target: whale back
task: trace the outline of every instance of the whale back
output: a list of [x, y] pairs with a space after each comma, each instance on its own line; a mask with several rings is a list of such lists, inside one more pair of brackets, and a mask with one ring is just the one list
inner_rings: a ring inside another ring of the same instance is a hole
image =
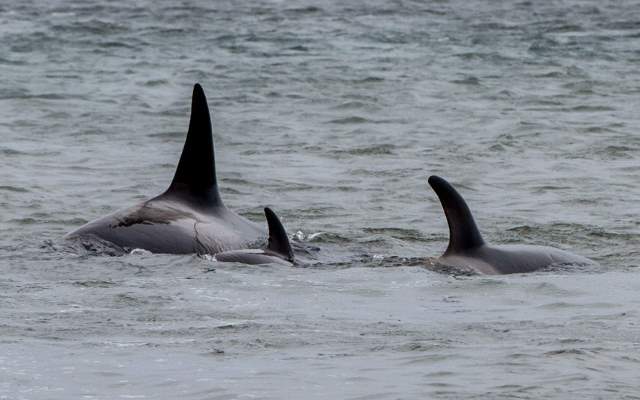
[[196, 84], [193, 90], [189, 128], [181, 156], [172, 181], [165, 192], [151, 199], [91, 221], [66, 235], [67, 238], [78, 238], [92, 245], [94, 241], [112, 243], [117, 252], [127, 252], [137, 248], [157, 253], [184, 254], [214, 254], [229, 250], [246, 248], [265, 239], [266, 233], [262, 227], [238, 215], [225, 207], [220, 197], [216, 176], [211, 120], [206, 98], [200, 85]]
[[269, 208], [265, 208], [264, 210], [268, 225], [269, 235], [266, 249], [247, 249], [228, 251], [220, 253], [215, 255], [215, 259], [220, 262], [234, 262], [253, 265], [278, 263], [279, 264], [290, 265], [294, 263], [294, 256], [286, 231], [275, 213]]
[[461, 195], [444, 179], [437, 176], [431, 176], [428, 180], [430, 185], [436, 193], [442, 205], [448, 223], [450, 234], [448, 247], [444, 254], [446, 255], [468, 251], [484, 245], [485, 243], [480, 233], [470, 210]]

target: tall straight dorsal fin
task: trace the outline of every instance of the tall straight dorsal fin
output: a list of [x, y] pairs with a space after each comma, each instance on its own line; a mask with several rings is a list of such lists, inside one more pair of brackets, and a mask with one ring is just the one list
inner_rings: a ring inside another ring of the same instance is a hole
[[179, 195], [186, 196], [191, 200], [205, 207], [219, 206], [223, 205], [218, 190], [215, 167], [215, 161], [211, 121], [207, 101], [202, 87], [196, 82], [193, 90], [190, 121], [187, 136], [179, 162], [172, 182], [165, 195]]
[[437, 176], [432, 176], [427, 180], [438, 196], [446, 216], [450, 233], [449, 244], [445, 254], [471, 249], [483, 245], [484, 241], [478, 229], [470, 210], [461, 195], [444, 179]]
[[283, 257], [288, 261], [293, 262], [294, 260], [294, 255], [286, 231], [275, 213], [268, 207], [264, 209], [264, 210], [268, 225], [269, 235], [267, 249]]

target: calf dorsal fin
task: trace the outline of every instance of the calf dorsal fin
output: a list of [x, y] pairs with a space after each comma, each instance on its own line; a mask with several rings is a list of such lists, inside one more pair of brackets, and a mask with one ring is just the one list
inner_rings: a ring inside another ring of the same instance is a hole
[[288, 261], [293, 262], [294, 260], [294, 256], [287, 233], [277, 216], [271, 209], [267, 207], [264, 210], [268, 225], [269, 235], [267, 249], [279, 255]]

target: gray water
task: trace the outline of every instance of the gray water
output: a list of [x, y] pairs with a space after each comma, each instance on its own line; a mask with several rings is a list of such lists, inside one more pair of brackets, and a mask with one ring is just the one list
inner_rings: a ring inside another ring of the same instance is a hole
[[[633, 2], [512, 2], [445, 0], [433, 2], [341, 1], [181, 2], [135, 1], [0, 2], [0, 399], [333, 399], [640, 398], [639, 248], [640, 182], [640, 6]], [[219, 179], [227, 206], [263, 224], [262, 207], [273, 206], [292, 235], [311, 250], [302, 267], [222, 265], [204, 257], [137, 254], [116, 257], [89, 254], [67, 247], [61, 236], [83, 223], [161, 192], [171, 180], [187, 130], [191, 89], [196, 81], [204, 86], [212, 111]], [[567, 249], [600, 262], [597, 268], [570, 268], [513, 276], [457, 276], [434, 271], [429, 260], [445, 250], [448, 232], [442, 209], [425, 179], [433, 173], [452, 180], [466, 198], [486, 239], [491, 242], [541, 244]]]

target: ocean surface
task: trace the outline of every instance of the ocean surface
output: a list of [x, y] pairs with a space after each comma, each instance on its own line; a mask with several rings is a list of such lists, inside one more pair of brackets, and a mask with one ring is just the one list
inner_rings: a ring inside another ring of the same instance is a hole
[[[640, 4], [630, 1], [263, 1], [4, 1], [0, 10], [0, 399], [378, 399], [640, 399]], [[86, 222], [162, 192], [170, 183], [187, 131], [192, 86], [197, 81], [204, 87], [212, 112], [218, 176], [226, 205], [258, 223], [264, 223], [263, 206], [274, 207], [293, 238], [310, 251], [296, 267], [224, 265], [205, 257], [138, 253], [120, 256], [75, 250], [61, 237]], [[425, 180], [434, 173], [450, 180], [465, 196], [486, 239], [492, 243], [523, 243], [556, 246], [597, 260], [599, 267], [553, 269], [536, 273], [504, 276], [462, 276], [437, 270], [431, 261], [447, 248], [448, 231], [442, 208]]]

